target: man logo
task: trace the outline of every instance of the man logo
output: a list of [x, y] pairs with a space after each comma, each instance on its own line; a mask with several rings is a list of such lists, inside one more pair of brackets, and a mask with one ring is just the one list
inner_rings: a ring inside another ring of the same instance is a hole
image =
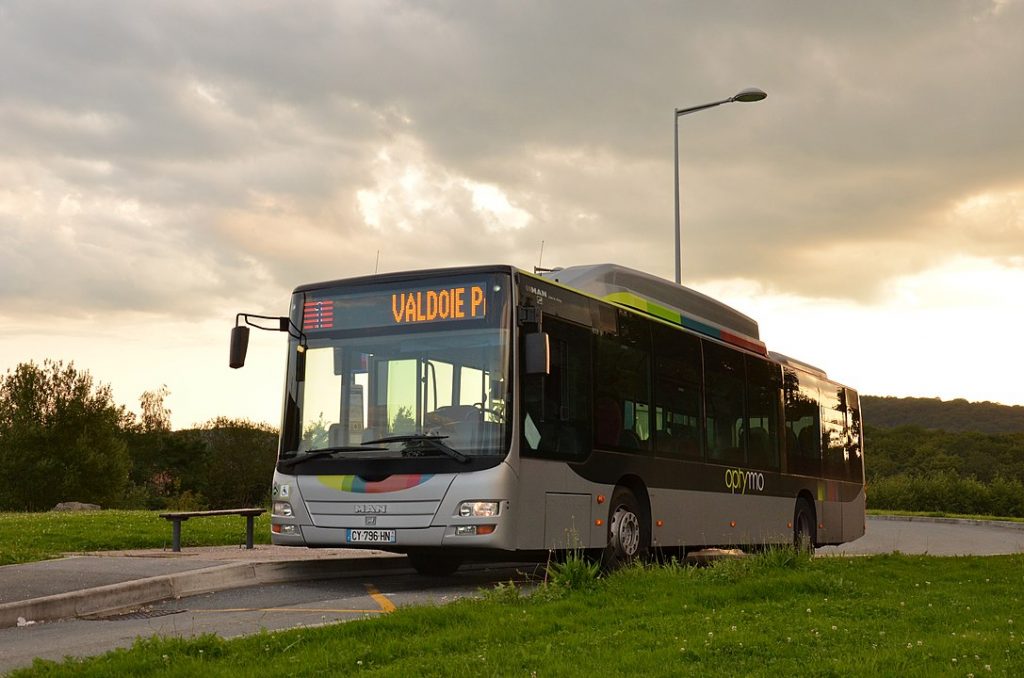
[[377, 520], [376, 516], [366, 516], [365, 519], [365, 525], [368, 526], [376, 526], [376, 522]]
[[381, 514], [387, 512], [387, 506], [384, 504], [359, 504], [354, 506], [354, 513], [359, 514]]

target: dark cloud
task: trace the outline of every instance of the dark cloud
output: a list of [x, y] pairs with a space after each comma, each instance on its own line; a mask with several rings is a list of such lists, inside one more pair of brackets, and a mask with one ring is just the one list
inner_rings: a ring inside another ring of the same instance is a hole
[[[546, 265], [615, 260], [667, 276], [672, 275], [672, 110], [726, 97], [751, 84], [767, 90], [769, 99], [686, 116], [679, 121], [686, 280], [745, 277], [785, 293], [871, 299], [890, 277], [931, 268], [955, 252], [1015, 260], [1024, 255], [1020, 215], [1024, 130], [1021, 126], [1024, 8], [1020, 2], [822, 3], [655, 3], [640, 5], [581, 2], [215, 4], [178, 2], [161, 4], [14, 2], [0, 6], [0, 299], [5, 309], [36, 308], [39, 299], [80, 312], [119, 308], [174, 314], [201, 313], [214, 301], [264, 303], [302, 281], [372, 272], [379, 250], [382, 270], [492, 261], [533, 265], [544, 240]], [[490, 213], [479, 197], [487, 184], [501, 189], [510, 209]], [[978, 194], [993, 196], [968, 213], [956, 207]], [[508, 215], [529, 215], [514, 227], [495, 228]], [[377, 223], [367, 223], [366, 205], [378, 205]]]

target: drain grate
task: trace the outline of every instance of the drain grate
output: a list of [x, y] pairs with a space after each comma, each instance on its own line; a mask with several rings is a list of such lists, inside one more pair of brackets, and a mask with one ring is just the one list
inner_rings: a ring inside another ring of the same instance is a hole
[[142, 609], [106, 615], [89, 617], [93, 620], [106, 621], [137, 620], [150, 619], [182, 613], [188, 611], [184, 609]]

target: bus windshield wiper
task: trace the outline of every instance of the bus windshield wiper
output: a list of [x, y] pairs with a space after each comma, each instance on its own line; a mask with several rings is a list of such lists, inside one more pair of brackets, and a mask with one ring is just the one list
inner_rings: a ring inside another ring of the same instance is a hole
[[424, 443], [460, 462], [468, 462], [469, 458], [464, 454], [444, 443], [443, 440], [449, 436], [443, 435], [410, 434], [408, 435], [401, 435], [389, 436], [369, 441], [365, 444], [387, 443], [396, 442], [409, 442]]
[[361, 451], [386, 451], [388, 448], [378, 447], [354, 446], [334, 446], [310, 450], [303, 454], [279, 462], [278, 465], [283, 468], [290, 468], [296, 465], [310, 460], [327, 456], [338, 452]]

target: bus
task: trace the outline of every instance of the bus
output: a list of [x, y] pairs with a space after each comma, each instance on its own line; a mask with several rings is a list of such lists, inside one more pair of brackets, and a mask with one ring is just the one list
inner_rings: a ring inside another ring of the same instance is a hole
[[289, 333], [280, 448], [272, 483], [272, 543], [284, 546], [370, 548], [404, 553], [420, 573], [450, 574], [468, 559], [520, 560], [571, 548], [591, 553], [610, 569], [654, 551], [792, 544], [803, 550], [855, 540], [865, 531], [865, 494], [861, 413], [857, 391], [830, 380], [823, 370], [766, 349], [755, 320], [697, 291], [616, 264], [600, 264], [529, 273], [504, 264], [384, 274], [304, 285], [294, 289], [289, 315], [268, 328], [241, 312], [232, 333], [231, 367], [243, 365], [250, 326]]

